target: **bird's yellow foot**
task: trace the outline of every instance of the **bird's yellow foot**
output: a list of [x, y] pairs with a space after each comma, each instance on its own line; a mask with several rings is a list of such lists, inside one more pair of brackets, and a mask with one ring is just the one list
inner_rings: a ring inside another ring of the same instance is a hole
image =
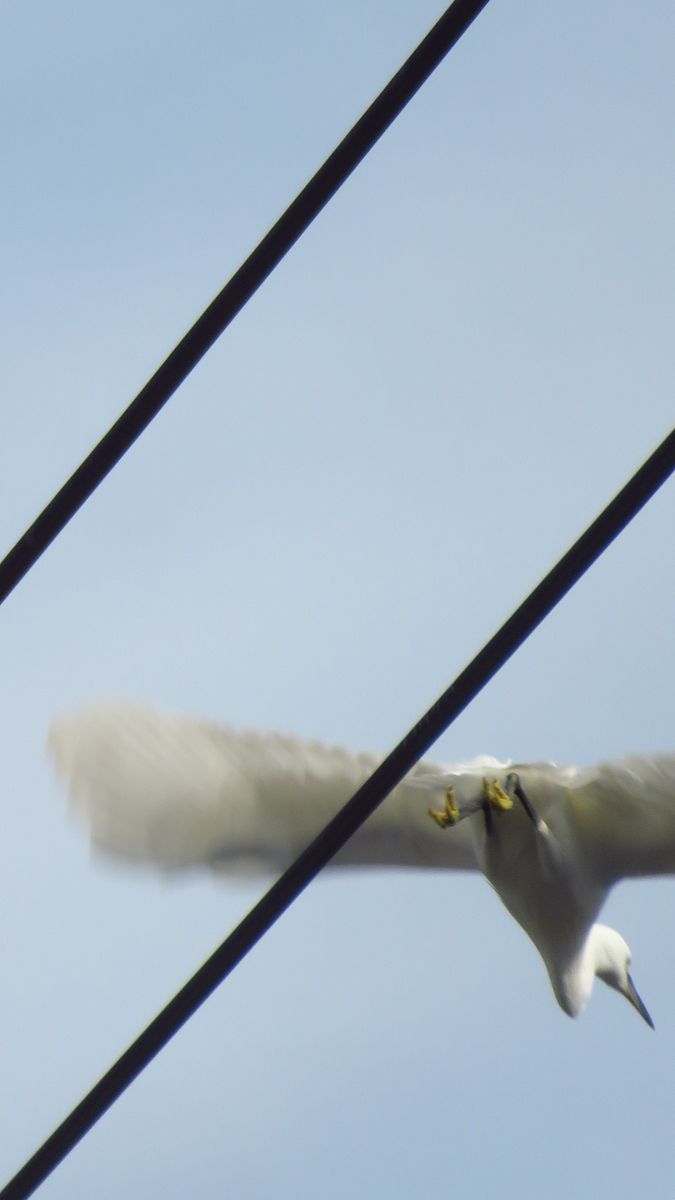
[[445, 829], [455, 824], [460, 819], [460, 812], [454, 797], [454, 791], [451, 785], [447, 789], [445, 803], [443, 809], [438, 810], [433, 808], [428, 808], [428, 814], [438, 825], [441, 829]]
[[490, 780], [483, 778], [483, 792], [484, 796], [489, 802], [491, 807], [498, 811], [503, 812], [510, 811], [513, 807], [513, 799], [504, 789], [496, 779]]

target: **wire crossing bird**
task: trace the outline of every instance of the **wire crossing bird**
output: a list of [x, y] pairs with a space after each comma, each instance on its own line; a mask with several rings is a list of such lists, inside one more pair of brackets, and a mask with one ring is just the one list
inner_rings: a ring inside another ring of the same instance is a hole
[[[585, 769], [542, 763], [514, 765], [486, 757], [450, 766], [421, 761], [334, 859], [334, 866], [406, 866], [481, 870], [541, 954], [559, 1004], [568, 1015], [578, 1017], [588, 1000], [596, 977], [625, 996], [650, 1026], [652, 1022], [630, 976], [631, 951], [619, 933], [595, 921], [612, 885], [622, 878], [675, 872], [675, 756], [631, 757]], [[58, 772], [66, 778], [74, 807], [86, 816], [95, 850], [172, 870], [203, 866], [233, 875], [285, 868], [378, 766], [379, 757], [282, 735], [242, 732], [132, 706], [100, 706], [60, 719], [51, 726], [49, 745]]]

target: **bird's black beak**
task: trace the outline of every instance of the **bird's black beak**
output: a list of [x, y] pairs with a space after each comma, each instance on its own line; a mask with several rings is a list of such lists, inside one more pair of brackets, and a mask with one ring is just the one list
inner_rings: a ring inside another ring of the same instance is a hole
[[630, 974], [627, 974], [627, 982], [626, 987], [623, 993], [637, 1011], [649, 1026], [654, 1029], [654, 1023], [645, 1005], [636, 989]]

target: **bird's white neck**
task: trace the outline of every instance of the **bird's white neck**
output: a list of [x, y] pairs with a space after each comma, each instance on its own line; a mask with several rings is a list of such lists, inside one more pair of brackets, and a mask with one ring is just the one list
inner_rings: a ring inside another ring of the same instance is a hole
[[604, 935], [605, 927], [594, 923], [590, 928], [582, 946], [567, 960], [548, 967], [553, 989], [561, 1008], [572, 1018], [580, 1015], [591, 995], [595, 978], [599, 971], [603, 969], [605, 956]]

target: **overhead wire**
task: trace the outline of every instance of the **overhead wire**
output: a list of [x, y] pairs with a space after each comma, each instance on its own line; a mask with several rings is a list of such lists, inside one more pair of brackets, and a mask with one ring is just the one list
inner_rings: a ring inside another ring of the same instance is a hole
[[423, 755], [613, 541], [675, 469], [675, 428], [615, 497], [389, 755], [365, 783], [273, 885], [234, 930], [111, 1067], [3, 1189], [0, 1200], [25, 1200], [62, 1160], [254, 946]]
[[[133, 400], [0, 563], [0, 605], [7, 598], [83, 504], [116, 465], [212, 345], [350, 175], [489, 2], [485, 0], [454, 0], [381, 92]], [[85, 1122], [73, 1137], [76, 1125], [69, 1117], [1, 1191], [2, 1198], [30, 1196], [132, 1078], [123, 1083], [124, 1071], [114, 1067], [98, 1085], [99, 1102], [108, 1087], [109, 1098], [92, 1121]], [[110, 1089], [111, 1080], [118, 1080], [118, 1087]], [[86, 1098], [77, 1112], [87, 1108]]]
[[455, 0], [215, 298], [117, 420], [0, 563], [0, 604], [4, 601], [91, 494], [114, 467], [231, 322], [358, 165], [490, 0]]
[[[32, 1194], [62, 1160], [365, 821], [386, 796], [503, 665], [651, 497], [675, 469], [675, 433], [674, 429], [628, 483], [389, 755], [354, 796], [260, 900], [238, 926], [130, 1046], [0, 1192], [0, 1200], [22, 1200]], [[409, 59], [201, 317], [120, 418], [0, 564], [0, 604], [131, 445], [412, 96], [489, 0], [455, 0]]]

